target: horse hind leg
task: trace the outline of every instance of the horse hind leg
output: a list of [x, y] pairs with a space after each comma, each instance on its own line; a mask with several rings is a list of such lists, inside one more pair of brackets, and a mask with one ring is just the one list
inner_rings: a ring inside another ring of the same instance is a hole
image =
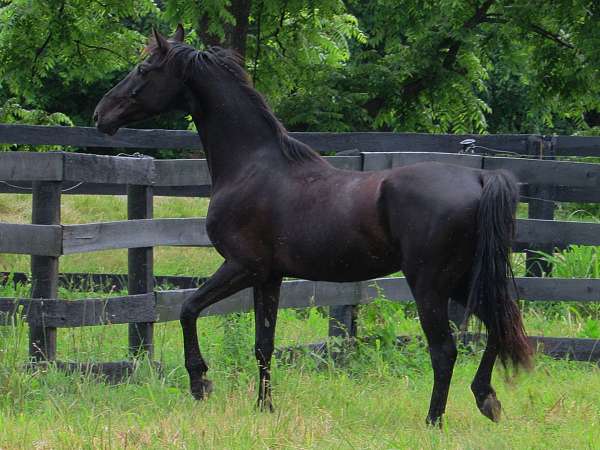
[[413, 291], [416, 302], [421, 324], [427, 340], [434, 374], [434, 381], [429, 410], [426, 420], [427, 424], [441, 426], [442, 417], [445, 411], [453, 370], [457, 355], [457, 350], [453, 338], [448, 319], [448, 303], [449, 295], [442, 294], [432, 286], [431, 280], [436, 278], [432, 277], [419, 283]]
[[[495, 422], [499, 422], [501, 415], [501, 402], [496, 398], [496, 393], [491, 384], [491, 381], [494, 365], [498, 355], [498, 343], [497, 338], [484, 321], [483, 321], [488, 330], [488, 336], [486, 346], [481, 361], [471, 385], [471, 389], [474, 395], [478, 409], [486, 417]], [[466, 287], [451, 297], [454, 300], [466, 307], [468, 292]]]
[[494, 335], [490, 334], [488, 338], [485, 351], [473, 381], [471, 385], [471, 389], [475, 397], [478, 408], [483, 415], [493, 421], [498, 422], [501, 416], [501, 402], [497, 399], [495, 391], [491, 385], [491, 380], [494, 364], [498, 354], [497, 345], [497, 340]]

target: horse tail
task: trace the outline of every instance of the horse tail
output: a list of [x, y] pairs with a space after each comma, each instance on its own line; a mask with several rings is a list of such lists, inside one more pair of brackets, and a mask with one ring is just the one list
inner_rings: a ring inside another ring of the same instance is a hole
[[482, 173], [483, 188], [478, 210], [476, 250], [466, 311], [467, 317], [475, 313], [485, 323], [489, 334], [495, 335], [498, 343], [498, 354], [504, 367], [510, 362], [516, 370], [519, 367], [530, 368], [532, 351], [525, 332], [520, 312], [515, 298], [516, 288], [510, 260], [512, 239], [514, 235], [516, 221], [515, 217], [519, 194], [517, 182], [511, 174], [505, 171], [500, 170]]

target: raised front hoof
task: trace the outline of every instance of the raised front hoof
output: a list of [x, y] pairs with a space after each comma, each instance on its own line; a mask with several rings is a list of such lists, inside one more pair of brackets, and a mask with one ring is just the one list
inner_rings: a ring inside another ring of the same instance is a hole
[[442, 416], [433, 417], [428, 415], [426, 419], [426, 425], [431, 428], [436, 428], [441, 429], [442, 427]]
[[256, 405], [256, 409], [262, 412], [266, 412], [273, 413], [275, 412], [271, 399], [260, 399], [260, 397], [257, 401]]
[[203, 378], [197, 381], [191, 383], [191, 393], [193, 397], [197, 400], [203, 400], [207, 398], [211, 394], [213, 390], [213, 385], [212, 381]]
[[494, 394], [488, 394], [482, 403], [478, 406], [482, 414], [494, 422], [499, 422], [501, 417], [501, 405], [500, 401], [496, 398]]

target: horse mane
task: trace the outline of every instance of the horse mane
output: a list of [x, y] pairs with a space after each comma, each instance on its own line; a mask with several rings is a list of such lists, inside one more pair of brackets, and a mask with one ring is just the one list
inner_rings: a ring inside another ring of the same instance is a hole
[[[311, 161], [320, 160], [320, 155], [307, 145], [291, 137], [286, 129], [276, 117], [266, 102], [262, 94], [253, 87], [252, 82], [243, 66], [243, 59], [235, 50], [226, 49], [216, 46], [212, 46], [202, 51], [183, 43], [169, 41], [171, 45], [165, 57], [165, 63], [169, 64], [175, 61], [182, 64], [182, 73], [185, 80], [189, 79], [199, 71], [207, 71], [218, 77], [228, 74], [238, 83], [242, 90], [259, 110], [263, 118], [276, 134], [279, 140], [279, 147], [286, 159], [293, 162]], [[152, 39], [145, 50], [150, 53], [156, 50], [156, 44]]]

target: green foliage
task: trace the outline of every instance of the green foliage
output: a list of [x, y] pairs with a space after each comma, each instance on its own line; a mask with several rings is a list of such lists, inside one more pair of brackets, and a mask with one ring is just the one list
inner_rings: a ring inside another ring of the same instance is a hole
[[[35, 109], [27, 109], [20, 105], [15, 98], [9, 98], [0, 108], [0, 123], [9, 124], [53, 125], [71, 126], [74, 124], [69, 117], [64, 114], [59, 112], [49, 113], [43, 110]], [[14, 150], [29, 151], [69, 150], [62, 146], [54, 146], [50, 145], [40, 146], [0, 144], [0, 151]]]
[[[206, 1], [176, 0], [154, 1], [10, 0], [0, 3], [0, 105], [14, 97], [27, 110], [61, 111], [78, 124], [88, 124], [94, 104], [135, 62], [153, 24], [168, 34], [179, 21], [185, 23], [190, 44], [200, 46], [209, 43], [233, 45], [245, 54], [247, 68], [259, 89], [264, 92], [286, 125], [296, 130], [352, 131], [361, 130], [447, 132], [549, 132], [594, 134], [600, 105], [599, 62], [600, 34], [598, 2], [587, 0], [513, 2], [508, 0], [471, 2], [464, 0], [438, 0], [427, 2], [412, 0], [349, 1], [325, 0], [317, 3], [300, 0], [214, 0]], [[163, 118], [149, 122], [146, 126], [185, 127], [186, 121]]]
[[84, 0], [12, 0], [0, 9], [0, 67], [2, 87], [34, 104], [44, 106], [44, 92], [49, 82], [62, 84], [69, 88], [75, 82], [90, 84], [115, 72], [129, 69], [137, 57], [146, 38], [140, 32], [123, 25], [126, 20], [138, 20], [158, 11], [151, 0], [141, 0], [92, 2]]

